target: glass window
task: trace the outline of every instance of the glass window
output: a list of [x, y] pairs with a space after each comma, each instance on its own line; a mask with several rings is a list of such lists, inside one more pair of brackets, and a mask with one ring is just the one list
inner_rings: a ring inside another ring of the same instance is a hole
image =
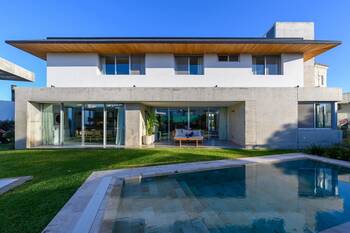
[[65, 103], [64, 106], [64, 144], [79, 145], [82, 143], [82, 105], [80, 104], [71, 104]]
[[199, 56], [191, 56], [190, 58], [189, 56], [190, 70], [190, 74], [193, 75], [202, 75], [203, 73], [203, 58]]
[[175, 73], [178, 75], [186, 74], [195, 75], [202, 75], [204, 71], [203, 70], [203, 57], [201, 56], [175, 56]]
[[188, 129], [188, 113], [187, 108], [177, 108], [173, 109], [169, 109], [169, 114], [170, 112], [169, 118], [170, 128], [170, 132], [171, 132], [173, 136], [175, 132], [175, 129]]
[[334, 103], [298, 103], [298, 127], [301, 128], [331, 128], [332, 126], [332, 110], [332, 104]]
[[168, 109], [166, 108], [157, 108], [155, 111], [158, 123], [158, 125], [156, 128], [156, 132], [157, 132], [156, 136], [158, 141], [163, 140], [168, 140], [170, 139], [170, 135], [169, 131], [170, 127], [169, 122]]
[[266, 74], [269, 75], [277, 75], [281, 74], [281, 61], [280, 56], [267, 56], [265, 57], [266, 61]]
[[252, 59], [252, 66], [253, 74], [256, 75], [279, 75], [282, 73], [281, 68], [281, 60], [280, 56], [253, 56]]
[[86, 104], [84, 108], [84, 117], [85, 139], [85, 144], [97, 144], [102, 145], [103, 143], [103, 115], [104, 105], [102, 104]]
[[188, 74], [189, 70], [188, 69], [188, 57], [186, 56], [176, 56], [175, 59], [175, 73], [178, 74]]
[[109, 145], [120, 145], [124, 144], [124, 140], [125, 134], [124, 136], [125, 117], [125, 113], [124, 106], [120, 104], [107, 104], [106, 107], [106, 143]]
[[230, 63], [231, 62], [239, 62], [239, 55], [229, 55], [228, 59]]
[[239, 55], [218, 55], [218, 61], [221, 62], [239, 62]]
[[316, 110], [316, 128], [331, 128], [331, 124], [332, 108], [331, 103], [317, 103], [315, 108]]
[[108, 56], [106, 57], [105, 58], [105, 66], [104, 71], [105, 71], [104, 73], [108, 75], [114, 75], [115, 73], [115, 57], [113, 56]]
[[218, 55], [218, 61], [221, 62], [227, 62], [228, 60], [228, 56], [226, 55]]
[[298, 106], [298, 127], [301, 128], [314, 128], [314, 104], [312, 103], [299, 103]]
[[129, 74], [129, 56], [116, 56], [116, 74], [121, 75], [125, 74]]
[[141, 55], [133, 55], [135, 56], [131, 56], [131, 68], [130, 70], [131, 74], [136, 75], [144, 75], [145, 73], [145, 56]]
[[256, 75], [264, 75], [265, 73], [265, 60], [264, 56], [253, 56], [252, 62], [252, 66], [253, 74]]

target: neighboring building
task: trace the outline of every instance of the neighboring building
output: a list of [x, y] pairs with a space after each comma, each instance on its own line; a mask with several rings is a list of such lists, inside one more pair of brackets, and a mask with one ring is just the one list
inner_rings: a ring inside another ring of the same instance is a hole
[[342, 101], [338, 103], [338, 124], [340, 127], [345, 125], [347, 126], [350, 120], [350, 93], [344, 93], [343, 95], [343, 99]]
[[[0, 57], [0, 81], [2, 80], [19, 81], [30, 81], [30, 82], [34, 81], [35, 77], [33, 73], [27, 70]], [[12, 86], [11, 87], [11, 101], [0, 100], [0, 121], [9, 120], [14, 120], [14, 94]]]
[[327, 87], [327, 75], [328, 67], [329, 66], [317, 63], [315, 65], [315, 86], [318, 87]]
[[342, 101], [342, 90], [335, 88], [317, 88], [315, 69], [320, 69], [314, 60], [316, 56], [339, 45], [339, 41], [314, 40], [314, 23], [276, 23], [264, 38], [104, 38], [49, 38], [42, 40], [24, 40], [6, 41], [11, 45], [47, 61], [47, 88], [16, 88], [16, 148], [25, 148], [56, 145], [71, 146], [82, 145], [113, 145], [140, 146], [145, 132], [145, 111], [155, 111], [159, 120], [159, 125], [156, 130], [157, 140], [172, 140], [175, 129], [183, 128], [200, 129], [204, 131], [206, 139], [227, 140], [244, 147], [299, 148], [316, 144], [325, 145], [341, 142], [341, 132], [337, 129], [336, 102]]

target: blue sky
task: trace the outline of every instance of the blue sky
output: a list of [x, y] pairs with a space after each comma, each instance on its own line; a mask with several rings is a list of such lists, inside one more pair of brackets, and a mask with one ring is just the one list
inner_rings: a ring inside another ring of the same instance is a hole
[[42, 60], [8, 45], [3, 42], [9, 39], [39, 39], [51, 36], [178, 36], [255, 37], [262, 36], [271, 26], [276, 21], [312, 21], [316, 24], [316, 39], [342, 40], [342, 45], [318, 57], [316, 61], [329, 65], [328, 85], [332, 87], [342, 87], [346, 91], [350, 91], [350, 60], [348, 54], [350, 54], [350, 32], [349, 28], [350, 18], [350, 1], [346, 0], [329, 1], [323, 0], [295, 0], [291, 1], [275, 0], [217, 0], [213, 1], [205, 0], [176, 0], [171, 1], [161, 0], [105, 0], [101, 1], [83, 0], [66, 1], [40, 0], [31, 1], [17, 0], [0, 0], [1, 9], [0, 18], [0, 56], [24, 67], [34, 72], [36, 76], [36, 82], [29, 83], [0, 81], [0, 100], [10, 100], [10, 85], [42, 87], [46, 85], [46, 63]]

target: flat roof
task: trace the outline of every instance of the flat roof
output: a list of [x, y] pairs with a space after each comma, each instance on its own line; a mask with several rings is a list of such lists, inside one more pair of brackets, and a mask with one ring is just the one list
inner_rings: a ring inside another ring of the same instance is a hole
[[34, 73], [27, 70], [7, 60], [0, 57], [0, 80], [20, 81], [27, 81], [32, 82], [35, 80], [35, 76]]
[[36, 56], [45, 60], [48, 53], [98, 53], [102, 55], [115, 54], [126, 54], [159, 53], [190, 54], [217, 53], [248, 53], [253, 55], [291, 53], [300, 53], [304, 54], [304, 60], [308, 60], [341, 44], [341, 41], [325, 40], [305, 40], [301, 38], [267, 38], [263, 37], [249, 38], [227, 37], [47, 37], [49, 38], [38, 40], [7, 40], [6, 43]]

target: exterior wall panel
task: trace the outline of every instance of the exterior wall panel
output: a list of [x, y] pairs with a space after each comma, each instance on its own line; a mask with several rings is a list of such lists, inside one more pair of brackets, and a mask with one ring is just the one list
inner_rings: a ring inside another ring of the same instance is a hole
[[204, 75], [175, 75], [174, 69], [175, 65], [174, 56], [171, 54], [146, 54], [145, 64], [146, 68], [146, 75], [103, 75], [100, 70], [101, 65], [98, 54], [49, 54], [47, 58], [47, 86], [64, 87], [169, 87], [212, 87], [216, 86], [223, 87], [288, 87], [303, 86], [303, 54], [282, 54], [281, 57], [283, 75], [253, 75], [252, 70], [252, 56], [248, 54], [240, 54], [240, 62], [219, 62], [216, 54], [208, 54], [204, 55]]

